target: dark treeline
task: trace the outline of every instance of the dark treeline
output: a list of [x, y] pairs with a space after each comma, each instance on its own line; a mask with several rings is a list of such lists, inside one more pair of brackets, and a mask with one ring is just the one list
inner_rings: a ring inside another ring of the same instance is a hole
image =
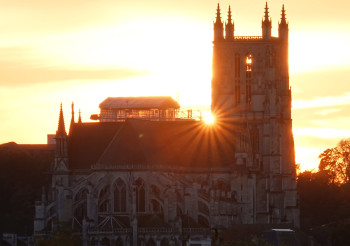
[[306, 171], [298, 175], [298, 189], [300, 200], [301, 224], [301, 229], [308, 232], [309, 235], [313, 235], [319, 245], [350, 245], [350, 183], [349, 179], [350, 175], [350, 139], [343, 139], [333, 148], [328, 148], [319, 155], [320, 161], [319, 167], [317, 172]]
[[43, 154], [34, 154], [29, 151], [23, 151], [14, 143], [3, 145], [0, 146], [0, 228], [0, 233], [16, 233], [24, 235], [31, 235], [33, 232], [34, 207], [35, 201], [40, 199], [42, 188], [43, 185], [47, 185], [49, 181], [48, 172], [53, 157], [52, 154], [47, 153]]
[[329, 183], [329, 176], [327, 172], [321, 171], [314, 173], [306, 171], [298, 175], [298, 188], [300, 200], [301, 226], [305, 229], [320, 226], [331, 223], [350, 218], [350, 183], [340, 184]]

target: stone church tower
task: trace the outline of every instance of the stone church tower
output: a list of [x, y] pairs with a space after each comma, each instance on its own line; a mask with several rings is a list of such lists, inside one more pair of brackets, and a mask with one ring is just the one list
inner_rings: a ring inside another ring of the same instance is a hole
[[[263, 175], [257, 185], [257, 193], [268, 195], [260, 196], [274, 212], [275, 218], [279, 218], [275, 222], [283, 220], [294, 221], [298, 212], [296, 208], [297, 197], [295, 185], [295, 164], [294, 143], [292, 131], [291, 106], [291, 90], [289, 84], [288, 49], [288, 26], [284, 6], [283, 7], [278, 29], [279, 37], [270, 36], [272, 26], [267, 4], [266, 2], [264, 17], [262, 21], [262, 36], [235, 36], [231, 10], [230, 6], [224, 32], [224, 24], [221, 19], [220, 6], [217, 7], [216, 19], [214, 23], [213, 58], [212, 95], [212, 111], [217, 119], [218, 123], [230, 125], [236, 133], [237, 143], [235, 147], [236, 161], [247, 163], [252, 169], [263, 170]], [[256, 212], [257, 221], [265, 221], [265, 214]], [[261, 200], [257, 205], [257, 212], [260, 206], [266, 206]], [[281, 213], [286, 217], [280, 218]]]

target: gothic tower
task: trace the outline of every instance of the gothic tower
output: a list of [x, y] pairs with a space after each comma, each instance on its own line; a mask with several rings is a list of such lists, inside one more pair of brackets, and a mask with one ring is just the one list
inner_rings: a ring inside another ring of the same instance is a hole
[[[235, 36], [231, 10], [229, 6], [227, 22], [225, 29], [226, 34], [223, 38], [220, 9], [218, 5], [214, 30], [212, 76], [212, 102], [211, 109], [217, 120], [218, 124], [228, 124], [236, 134], [237, 142], [235, 149], [236, 163], [245, 163], [252, 170], [256, 170], [261, 175], [257, 185], [257, 197], [261, 197], [266, 203], [261, 202], [257, 205], [257, 222], [266, 223], [287, 221], [298, 224], [298, 214], [295, 175], [295, 166], [294, 143], [292, 132], [291, 105], [291, 90], [289, 84], [288, 49], [288, 26], [284, 6], [282, 8], [282, 15], [279, 25], [279, 36], [274, 38], [271, 34], [271, 20], [269, 16], [269, 9], [266, 2], [262, 27], [262, 36]], [[260, 204], [268, 208], [268, 214], [264, 214], [264, 209]]]

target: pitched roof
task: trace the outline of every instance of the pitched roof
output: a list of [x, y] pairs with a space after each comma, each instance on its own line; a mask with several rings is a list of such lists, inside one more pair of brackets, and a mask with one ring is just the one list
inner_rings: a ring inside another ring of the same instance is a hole
[[69, 137], [69, 143], [70, 169], [89, 169], [92, 167], [98, 169], [106, 169], [136, 165], [142, 168], [147, 168], [151, 166], [164, 167], [220, 167], [220, 165], [234, 164], [234, 146], [235, 136], [227, 129], [220, 127], [209, 127], [202, 122], [194, 121], [154, 121], [138, 120], [132, 119], [124, 122], [92, 123], [88, 123], [76, 124], [73, 132]]
[[74, 127], [70, 133], [68, 140], [69, 142], [68, 147], [69, 161], [69, 165], [71, 169], [89, 169], [99, 159], [101, 155], [112, 139], [118, 129], [123, 124], [106, 122], [101, 123], [99, 122], [95, 123], [83, 123], [75, 124]]
[[169, 96], [156, 96], [154, 97], [110, 97], [106, 98], [103, 102], [100, 103], [99, 107], [102, 109], [112, 108], [115, 109], [146, 109], [155, 108], [159, 109], [176, 108], [180, 108], [180, 107], [179, 103]]

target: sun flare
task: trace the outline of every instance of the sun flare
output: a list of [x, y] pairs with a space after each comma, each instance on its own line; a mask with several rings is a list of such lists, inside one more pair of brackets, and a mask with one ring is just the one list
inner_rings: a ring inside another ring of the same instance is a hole
[[209, 114], [205, 115], [203, 119], [205, 123], [209, 125], [214, 124], [215, 120], [215, 118], [211, 113], [207, 113]]

